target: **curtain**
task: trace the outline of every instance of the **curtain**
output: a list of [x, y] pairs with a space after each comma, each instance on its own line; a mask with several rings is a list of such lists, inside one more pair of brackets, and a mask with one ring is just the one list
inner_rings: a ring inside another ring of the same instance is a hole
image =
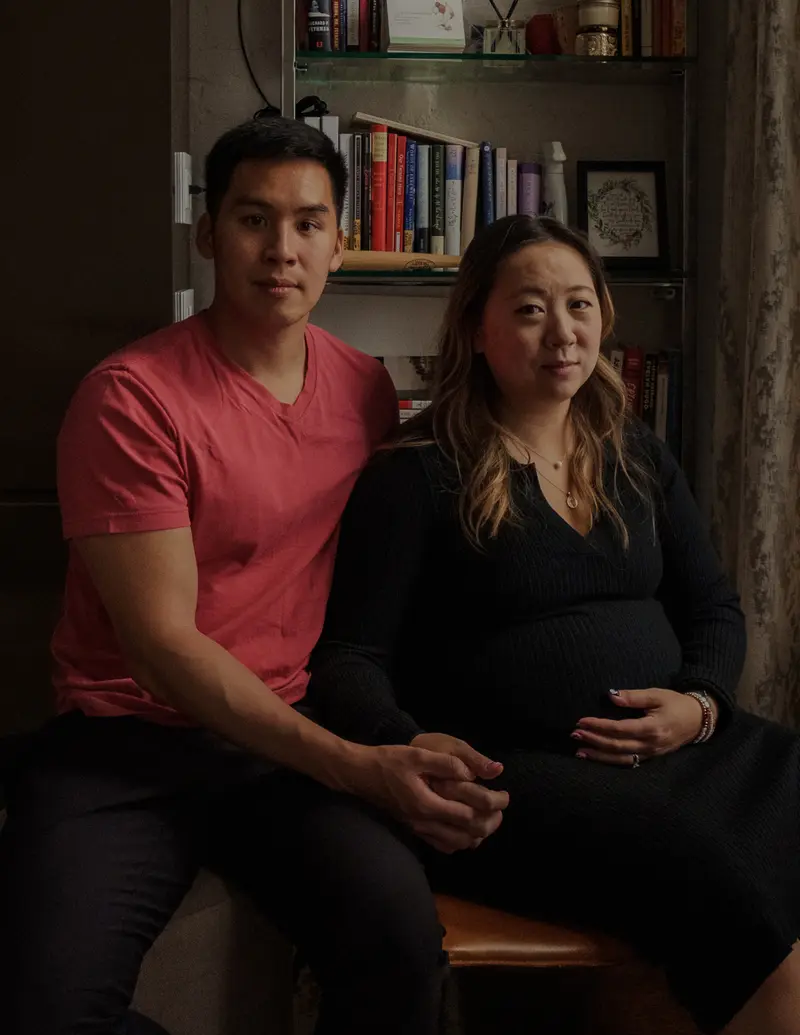
[[800, 727], [800, 0], [730, 0], [727, 45], [727, 91], [720, 291], [713, 382], [714, 413], [711, 446], [713, 477], [711, 527], [724, 564], [736, 581], [748, 620], [749, 652], [739, 697], [743, 706], [766, 717]]

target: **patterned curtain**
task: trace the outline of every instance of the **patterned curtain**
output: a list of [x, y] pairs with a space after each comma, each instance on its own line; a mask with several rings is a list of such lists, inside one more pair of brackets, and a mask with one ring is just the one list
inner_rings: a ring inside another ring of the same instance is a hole
[[727, 97], [725, 174], [719, 317], [714, 390], [712, 527], [723, 561], [736, 580], [748, 619], [749, 653], [739, 698], [744, 707], [784, 723], [800, 727], [800, 0], [730, 0], [727, 51]]

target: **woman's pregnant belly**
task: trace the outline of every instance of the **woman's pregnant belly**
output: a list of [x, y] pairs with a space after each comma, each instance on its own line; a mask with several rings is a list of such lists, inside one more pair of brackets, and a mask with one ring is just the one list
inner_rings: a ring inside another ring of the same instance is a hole
[[660, 604], [653, 600], [622, 601], [610, 600], [576, 605], [559, 612], [523, 620], [503, 628], [464, 638], [452, 652], [456, 662], [440, 677], [447, 687], [447, 711], [463, 735], [520, 747], [563, 741], [583, 716], [631, 717], [609, 701], [608, 689], [670, 688], [682, 665], [682, 649]]

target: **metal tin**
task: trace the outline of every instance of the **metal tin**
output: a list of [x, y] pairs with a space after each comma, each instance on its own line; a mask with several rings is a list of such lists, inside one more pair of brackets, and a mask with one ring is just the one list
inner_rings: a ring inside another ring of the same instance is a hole
[[600, 26], [615, 29], [619, 27], [620, 9], [619, 0], [582, 0], [578, 6], [578, 19], [580, 28], [596, 27]]
[[583, 30], [578, 33], [575, 43], [575, 54], [580, 56], [599, 57], [615, 57], [617, 53], [617, 36], [615, 32], [595, 27], [590, 30]]

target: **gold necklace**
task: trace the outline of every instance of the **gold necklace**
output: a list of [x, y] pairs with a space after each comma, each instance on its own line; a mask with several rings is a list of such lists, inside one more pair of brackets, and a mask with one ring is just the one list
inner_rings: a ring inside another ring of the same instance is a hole
[[541, 458], [551, 464], [555, 470], [560, 470], [562, 467], [564, 462], [568, 457], [570, 453], [565, 453], [561, 459], [556, 461], [552, 461], [530, 445], [526, 443], [526, 448], [529, 449]]
[[544, 478], [550, 484], [565, 495], [567, 507], [572, 510], [577, 509], [579, 502], [577, 498], [573, 494], [571, 489], [565, 490], [541, 471], [533, 464], [534, 468], [539, 476]]

